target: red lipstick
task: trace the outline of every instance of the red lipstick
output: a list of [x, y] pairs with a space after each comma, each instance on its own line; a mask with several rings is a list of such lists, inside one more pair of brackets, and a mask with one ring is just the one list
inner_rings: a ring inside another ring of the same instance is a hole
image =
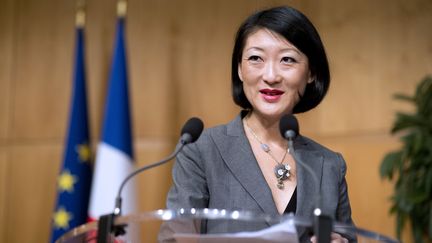
[[268, 102], [272, 103], [277, 102], [284, 93], [283, 91], [276, 89], [262, 89], [258, 91], [262, 94], [263, 99], [267, 101]]

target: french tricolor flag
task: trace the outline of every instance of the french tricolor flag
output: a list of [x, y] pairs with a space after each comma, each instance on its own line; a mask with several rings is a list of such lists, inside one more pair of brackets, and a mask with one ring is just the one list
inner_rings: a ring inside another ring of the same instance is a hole
[[[124, 36], [124, 17], [118, 17], [114, 53], [106, 101], [105, 113], [103, 125], [102, 138], [97, 147], [89, 210], [89, 216], [91, 220], [97, 220], [99, 216], [113, 212], [116, 194], [123, 179], [134, 170], [133, 156], [131, 118], [129, 102], [128, 80], [126, 54]], [[135, 193], [133, 181], [125, 186], [122, 194], [123, 202], [122, 211], [125, 215], [135, 211]]]

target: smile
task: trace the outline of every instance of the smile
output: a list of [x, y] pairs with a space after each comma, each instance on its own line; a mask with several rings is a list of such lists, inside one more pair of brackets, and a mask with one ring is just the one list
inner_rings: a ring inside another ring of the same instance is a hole
[[277, 102], [284, 93], [283, 91], [275, 89], [262, 89], [259, 91], [262, 95], [263, 99], [267, 101], [268, 102], [272, 103]]

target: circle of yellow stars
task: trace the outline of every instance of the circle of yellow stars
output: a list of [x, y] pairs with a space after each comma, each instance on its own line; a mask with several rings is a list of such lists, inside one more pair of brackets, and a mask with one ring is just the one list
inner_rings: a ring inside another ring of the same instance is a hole
[[[73, 193], [74, 189], [74, 185], [78, 182], [78, 177], [72, 174], [69, 170], [65, 169], [61, 173], [58, 178], [58, 188], [60, 192], [64, 192]], [[66, 230], [70, 228], [69, 222], [74, 218], [72, 213], [67, 211], [62, 205], [54, 212], [53, 219], [53, 223], [55, 228], [60, 229], [64, 229]], [[90, 162], [91, 156], [91, 152], [88, 144], [78, 144], [75, 149], [78, 156], [79, 161], [86, 163]]]

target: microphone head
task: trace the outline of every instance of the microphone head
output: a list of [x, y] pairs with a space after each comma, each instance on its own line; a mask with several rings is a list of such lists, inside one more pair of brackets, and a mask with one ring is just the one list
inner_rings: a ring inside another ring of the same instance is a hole
[[291, 114], [288, 114], [281, 117], [279, 126], [281, 135], [286, 139], [294, 139], [299, 133], [299, 125], [297, 120], [295, 116]]
[[200, 118], [194, 117], [188, 120], [183, 127], [181, 131], [181, 142], [184, 144], [195, 142], [198, 139], [201, 134], [203, 130], [204, 126], [204, 125]]

